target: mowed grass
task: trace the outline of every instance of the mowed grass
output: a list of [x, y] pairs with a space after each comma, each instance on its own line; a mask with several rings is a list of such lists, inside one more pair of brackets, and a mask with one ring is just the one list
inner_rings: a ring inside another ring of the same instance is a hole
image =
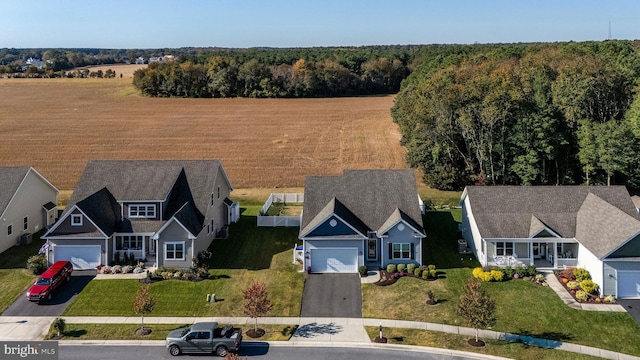
[[[305, 275], [300, 271], [300, 266], [292, 264], [292, 252], [296, 239], [297, 230], [290, 228], [256, 228], [255, 214], [259, 211], [259, 206], [249, 206], [244, 208], [244, 213], [239, 223], [231, 225], [229, 239], [214, 241], [209, 249], [213, 255], [211, 263], [210, 278], [199, 282], [191, 282], [176, 280], [165, 280], [151, 284], [151, 294], [156, 300], [154, 311], [148, 316], [244, 316], [242, 290], [246, 288], [254, 281], [264, 282], [270, 294], [270, 299], [275, 306], [266, 316], [299, 317]], [[134, 316], [132, 306], [137, 289], [141, 285], [138, 280], [92, 280], [65, 311], [63, 315], [70, 316]], [[207, 294], [214, 294], [220, 301], [213, 303], [206, 302]]]
[[[170, 331], [189, 326], [189, 324], [145, 324], [145, 328], [152, 329], [151, 335], [143, 336], [136, 335], [136, 330], [140, 329], [141, 324], [83, 324], [67, 323], [65, 330], [62, 334], [66, 340], [164, 340]], [[255, 340], [262, 341], [288, 341], [298, 325], [283, 325], [261, 324], [258, 327], [265, 330], [265, 335]], [[243, 329], [243, 342], [254, 340], [244, 334], [251, 327], [246, 325], [229, 324]], [[57, 335], [57, 331], [52, 325], [45, 339], [50, 339]]]
[[0, 133], [4, 135], [0, 147], [0, 165], [32, 165], [59, 189], [72, 189], [89, 159], [196, 159], [215, 158], [221, 160], [235, 188], [278, 188], [303, 186], [304, 178], [309, 175], [340, 174], [344, 169], [383, 168], [407, 168], [404, 159], [406, 151], [400, 144], [400, 133], [390, 114], [394, 96], [317, 99], [206, 99], [150, 98], [137, 95], [129, 79], [0, 79]]
[[[496, 302], [496, 323], [493, 330], [581, 344], [639, 356], [640, 352], [640, 326], [627, 312], [585, 311], [573, 309], [564, 304], [552, 289], [521, 280], [514, 280], [498, 283], [483, 283], [483, 287]], [[460, 256], [451, 245], [451, 239], [456, 237], [455, 229], [449, 236], [445, 235], [458, 227], [454, 224], [459, 217], [459, 210], [439, 212], [429, 220], [434, 213], [427, 213], [425, 226], [430, 235], [425, 241], [430, 244], [424, 251], [439, 251], [435, 259], [442, 257], [442, 262], [435, 261], [442, 273], [441, 278], [435, 281], [424, 281], [412, 278], [402, 278], [395, 284], [384, 287], [367, 284], [363, 285], [363, 317], [374, 318], [398, 319], [466, 326], [465, 320], [456, 314], [463, 284], [472, 277], [471, 272], [473, 266], [463, 267], [445, 267], [470, 261], [465, 258], [460, 262]], [[433, 291], [440, 303], [436, 306], [426, 306], [426, 294], [429, 289]]]
[[[466, 341], [471, 337], [467, 336], [415, 329], [383, 328], [383, 336], [387, 338], [389, 344], [395, 344], [421, 346], [458, 350], [523, 360], [538, 360], [542, 359], [553, 360], [563, 360], [567, 359], [584, 360], [599, 359], [601, 358], [558, 350], [540, 348], [520, 343], [511, 343], [490, 339], [482, 339], [487, 344], [483, 347], [472, 347]], [[366, 331], [372, 340], [379, 336], [379, 327], [366, 327]]]
[[35, 280], [35, 276], [30, 274], [26, 269], [0, 269], [0, 314], [6, 310], [18, 297], [22, 295]]

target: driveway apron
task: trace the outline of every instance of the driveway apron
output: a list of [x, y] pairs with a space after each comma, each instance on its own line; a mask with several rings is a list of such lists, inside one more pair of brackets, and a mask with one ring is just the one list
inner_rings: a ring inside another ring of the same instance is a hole
[[362, 318], [362, 296], [360, 279], [358, 274], [308, 274], [306, 280], [303, 295], [300, 317], [329, 317], [358, 318]]

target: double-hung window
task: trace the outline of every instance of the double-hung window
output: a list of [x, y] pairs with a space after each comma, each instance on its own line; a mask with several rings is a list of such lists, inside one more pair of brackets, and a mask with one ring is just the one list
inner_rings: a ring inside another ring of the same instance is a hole
[[26, 215], [23, 219], [23, 230], [28, 230], [29, 227], [28, 222], [28, 218]]
[[496, 256], [512, 256], [513, 254], [513, 242], [497, 242], [496, 245]]
[[129, 218], [156, 218], [156, 209], [155, 205], [145, 204], [129, 204]]
[[409, 243], [394, 243], [392, 246], [392, 258], [395, 259], [410, 259], [411, 257], [411, 244]]
[[165, 242], [165, 260], [184, 260], [185, 258], [184, 250], [185, 242]]

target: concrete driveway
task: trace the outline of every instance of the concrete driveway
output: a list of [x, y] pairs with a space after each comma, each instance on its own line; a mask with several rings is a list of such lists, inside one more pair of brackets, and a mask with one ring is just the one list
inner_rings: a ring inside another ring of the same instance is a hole
[[26, 300], [25, 294], [22, 295], [2, 313], [2, 316], [59, 316], [66, 308], [80, 291], [96, 276], [96, 270], [85, 270], [83, 271], [74, 271], [69, 282], [63, 284], [53, 293], [53, 297], [51, 301], [40, 304]]
[[329, 317], [358, 318], [362, 318], [362, 301], [361, 282], [358, 274], [308, 274], [306, 280], [303, 295], [300, 317]]

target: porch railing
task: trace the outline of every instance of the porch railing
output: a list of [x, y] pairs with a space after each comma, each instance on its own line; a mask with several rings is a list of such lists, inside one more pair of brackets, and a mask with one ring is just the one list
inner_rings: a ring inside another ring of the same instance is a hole
[[555, 261], [557, 261], [557, 267], [560, 268], [571, 267], [575, 267], [577, 266], [578, 260], [575, 258], [559, 258]]

